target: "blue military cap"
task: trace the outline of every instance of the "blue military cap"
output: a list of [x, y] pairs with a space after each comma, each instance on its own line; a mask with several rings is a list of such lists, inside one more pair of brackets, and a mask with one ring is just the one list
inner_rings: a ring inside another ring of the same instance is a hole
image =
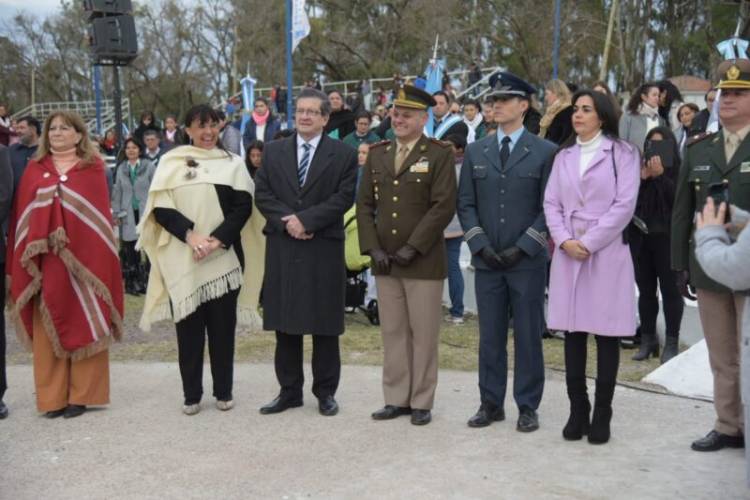
[[526, 81], [512, 73], [505, 71], [493, 74], [489, 79], [489, 83], [492, 88], [488, 96], [494, 99], [505, 99], [513, 97], [530, 98], [531, 95], [537, 92], [535, 88]]

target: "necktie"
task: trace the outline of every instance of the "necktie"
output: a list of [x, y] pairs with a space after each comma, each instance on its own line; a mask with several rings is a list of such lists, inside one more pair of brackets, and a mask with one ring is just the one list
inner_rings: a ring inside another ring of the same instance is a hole
[[726, 138], [725, 145], [725, 154], [727, 163], [729, 163], [734, 155], [739, 145], [740, 140], [738, 135], [733, 133], [728, 133]]
[[500, 152], [501, 167], [505, 170], [510, 154], [510, 150], [509, 145], [511, 140], [509, 136], [505, 136], [502, 140], [502, 146]]
[[301, 188], [303, 186], [306, 179], [307, 174], [310, 161], [310, 155], [311, 145], [308, 143], [303, 143], [303, 147], [304, 151], [302, 157], [298, 167], [298, 179]]
[[395, 164], [395, 169], [397, 174], [399, 173], [408, 155], [409, 150], [408, 146], [404, 145], [399, 148], [398, 153], [396, 157]]

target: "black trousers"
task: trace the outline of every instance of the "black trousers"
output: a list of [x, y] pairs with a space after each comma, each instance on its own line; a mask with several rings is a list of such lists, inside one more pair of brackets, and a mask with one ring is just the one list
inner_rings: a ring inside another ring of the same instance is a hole
[[[303, 366], [303, 335], [293, 335], [276, 331], [275, 370], [277, 378], [281, 387], [281, 397], [292, 399], [302, 399], [304, 379]], [[312, 389], [313, 394], [319, 399], [328, 396], [333, 396], [337, 389], [340, 378], [341, 365], [339, 343], [339, 336], [312, 335], [313, 344], [312, 361], [313, 384]]]
[[642, 333], [648, 335], [655, 335], [659, 306], [657, 291], [657, 284], [661, 292], [666, 328], [666, 337], [678, 337], [680, 329], [684, 307], [684, 303], [676, 284], [676, 273], [671, 269], [670, 256], [670, 235], [666, 233], [651, 233], [647, 235], [641, 234], [636, 243], [631, 245], [635, 269], [635, 277], [639, 292], [638, 306]]
[[[0, 313], [0, 402], [2, 399], [7, 389], [6, 360], [6, 344], [5, 321], [5, 317], [1, 310]], [[5, 304], [5, 287], [4, 284], [0, 287], [0, 304]]]
[[225, 401], [232, 400], [234, 345], [235, 347], [236, 310], [239, 290], [234, 290], [219, 298], [201, 304], [197, 310], [176, 324], [179, 364], [183, 386], [185, 405], [200, 403], [203, 392], [202, 383], [205, 339], [207, 334], [213, 384], [213, 396], [218, 400]]
[[[611, 337], [595, 335], [597, 347], [597, 384], [615, 385], [619, 366], [619, 337]], [[587, 346], [588, 334], [584, 332], [567, 332], [565, 335], [564, 352], [566, 372], [566, 379], [585, 379], [587, 356]]]
[[132, 241], [121, 241], [122, 251], [122, 263], [123, 271], [133, 271], [137, 270], [140, 263], [140, 252], [136, 251], [135, 246], [137, 242], [136, 240]]

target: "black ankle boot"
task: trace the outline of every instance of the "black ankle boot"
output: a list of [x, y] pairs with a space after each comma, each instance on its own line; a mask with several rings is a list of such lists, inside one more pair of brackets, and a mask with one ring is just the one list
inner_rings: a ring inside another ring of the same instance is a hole
[[570, 416], [562, 432], [564, 439], [569, 440], [579, 440], [589, 432], [590, 422], [589, 423], [591, 407], [586, 390], [586, 383], [585, 378], [583, 380], [577, 379], [566, 379], [567, 390], [570, 403]]
[[665, 343], [660, 361], [663, 364], [667, 362], [679, 354], [679, 336], [666, 336]]
[[612, 401], [615, 385], [614, 383], [604, 383], [597, 381], [594, 408], [588, 436], [589, 443], [594, 444], [603, 444], [609, 441], [610, 437], [610, 424], [612, 416]]
[[648, 359], [651, 355], [656, 359], [659, 355], [659, 346], [658, 337], [654, 334], [649, 334], [643, 333], [639, 351], [630, 358], [635, 361], [642, 361]]

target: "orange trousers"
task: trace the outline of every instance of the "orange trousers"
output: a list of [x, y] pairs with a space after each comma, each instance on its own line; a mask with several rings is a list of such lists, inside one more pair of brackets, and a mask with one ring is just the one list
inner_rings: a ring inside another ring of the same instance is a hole
[[52, 411], [64, 408], [69, 405], [105, 405], [109, 403], [109, 359], [107, 350], [85, 359], [74, 362], [69, 358], [61, 359], [55, 355], [47, 333], [43, 325], [38, 305], [34, 304], [33, 317], [33, 361], [37, 406], [40, 412]]

